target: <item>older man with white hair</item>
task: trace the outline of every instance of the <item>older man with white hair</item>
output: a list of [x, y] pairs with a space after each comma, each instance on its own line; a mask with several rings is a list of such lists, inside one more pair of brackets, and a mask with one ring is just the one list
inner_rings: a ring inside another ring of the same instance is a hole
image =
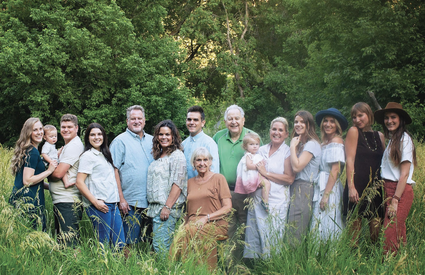
[[[238, 194], [234, 192], [237, 175], [237, 166], [244, 154], [244, 150], [242, 147], [242, 143], [244, 136], [248, 133], [253, 131], [244, 127], [245, 118], [243, 109], [237, 105], [231, 105], [226, 110], [224, 116], [225, 123], [227, 128], [216, 133], [213, 138], [218, 147], [220, 162], [220, 173], [225, 176], [230, 188], [232, 197], [232, 203], [234, 210], [232, 217], [229, 223], [229, 228], [228, 232], [229, 238], [232, 238], [236, 231], [238, 226], [245, 225], [247, 220], [247, 212], [244, 201], [248, 196], [245, 194]], [[244, 246], [236, 242], [237, 246], [234, 253], [235, 258], [241, 260]], [[244, 240], [244, 233], [239, 239]]]

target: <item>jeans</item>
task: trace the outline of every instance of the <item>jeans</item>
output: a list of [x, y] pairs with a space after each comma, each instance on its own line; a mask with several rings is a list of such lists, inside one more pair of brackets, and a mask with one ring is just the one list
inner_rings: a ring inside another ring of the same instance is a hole
[[168, 253], [172, 241], [176, 223], [177, 219], [170, 215], [166, 221], [162, 221], [159, 214], [153, 218], [153, 238], [152, 242], [153, 246], [155, 252], [163, 252]]
[[[134, 244], [139, 242], [143, 238], [149, 238], [152, 232], [152, 219], [146, 216], [146, 208], [137, 208], [133, 206], [130, 206], [131, 209], [128, 212], [128, 214], [123, 216], [123, 224], [124, 228], [125, 240], [127, 244]], [[144, 227], [146, 227], [146, 232], [144, 232], [144, 236], [141, 236], [141, 232]]]
[[125, 243], [125, 239], [124, 234], [123, 225], [121, 217], [117, 203], [104, 203], [108, 206], [109, 210], [106, 214], [98, 210], [91, 204], [86, 210], [87, 214], [90, 218], [92, 222], [95, 232], [98, 238], [99, 242], [104, 243], [111, 243], [114, 247], [116, 246], [120, 248], [124, 247]]

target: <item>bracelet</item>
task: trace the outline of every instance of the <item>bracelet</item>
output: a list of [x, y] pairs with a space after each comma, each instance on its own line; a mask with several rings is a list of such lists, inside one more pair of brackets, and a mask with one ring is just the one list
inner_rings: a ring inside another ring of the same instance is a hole
[[170, 211], [171, 211], [171, 208], [166, 205], [163, 206]]
[[395, 195], [391, 198], [398, 200], [396, 201], [400, 201], [401, 199], [401, 198]]
[[211, 215], [207, 214], [207, 219], [209, 223], [210, 221], [210, 216]]

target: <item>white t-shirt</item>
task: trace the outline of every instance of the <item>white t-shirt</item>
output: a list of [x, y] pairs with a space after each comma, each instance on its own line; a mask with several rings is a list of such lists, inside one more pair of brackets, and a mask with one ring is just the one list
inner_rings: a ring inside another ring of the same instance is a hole
[[[97, 199], [103, 200], [106, 203], [114, 203], [119, 202], [119, 197], [117, 183], [115, 176], [115, 172], [113, 166], [109, 163], [101, 152], [93, 148], [83, 153], [80, 158], [79, 163], [78, 173], [88, 174], [85, 183], [93, 196]], [[91, 204], [87, 198], [83, 197], [83, 203], [86, 208]]]
[[50, 144], [50, 143], [46, 141], [42, 147], [41, 155], [42, 154], [47, 154], [48, 157], [52, 160], [54, 160], [58, 161], [58, 151], [55, 146], [55, 144]]
[[[59, 163], [68, 163], [71, 167], [67, 170], [68, 179], [70, 183], [75, 183], [78, 170], [79, 160], [80, 155], [84, 152], [84, 148], [83, 144], [78, 136], [77, 136], [64, 146], [59, 158]], [[54, 182], [50, 182], [49, 186], [52, 198], [53, 204], [60, 203], [71, 203], [81, 200], [81, 195], [78, 189], [75, 185], [69, 188], [65, 188], [62, 180]]]
[[[381, 164], [381, 177], [391, 181], [398, 182], [400, 178], [400, 164], [395, 165], [390, 158], [390, 149], [391, 139], [385, 150], [383, 156]], [[400, 163], [407, 161], [411, 163], [410, 167], [409, 174], [407, 181], [407, 184], [416, 184], [412, 179], [414, 169], [413, 160], [413, 153], [414, 145], [412, 140], [410, 136], [405, 132], [402, 137], [400, 145], [401, 147], [400, 149], [402, 154]]]

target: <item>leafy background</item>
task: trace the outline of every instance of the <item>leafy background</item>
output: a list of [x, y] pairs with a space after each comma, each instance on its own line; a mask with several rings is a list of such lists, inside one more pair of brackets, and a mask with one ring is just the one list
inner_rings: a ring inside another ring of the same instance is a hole
[[339, 108], [348, 118], [352, 104], [363, 100], [376, 108], [366, 91], [372, 91], [382, 106], [391, 101], [401, 102], [415, 120], [410, 130], [421, 140], [425, 133], [425, 61], [425, 8], [422, 1], [344, 0], [271, 0], [267, 1], [213, 0], [208, 1], [182, 0], [136, 1], [54, 0], [48, 1], [10, 0], [0, 2], [0, 144], [12, 147], [23, 123], [30, 116], [40, 117], [43, 122], [58, 125], [62, 113], [78, 114], [81, 130], [94, 121], [103, 124], [111, 139], [125, 129], [125, 109], [132, 104], [140, 104], [146, 108], [147, 132], [151, 133], [154, 125], [163, 119], [173, 119], [183, 134], [187, 134], [184, 123], [186, 108], [193, 104], [203, 105], [207, 113], [207, 131], [212, 134], [218, 129], [223, 128], [222, 115], [226, 107], [235, 103], [241, 105], [246, 112], [246, 126], [265, 136], [270, 122], [275, 116], [286, 116], [290, 122], [298, 109], [305, 109], [314, 114], [319, 110], [332, 107]]

